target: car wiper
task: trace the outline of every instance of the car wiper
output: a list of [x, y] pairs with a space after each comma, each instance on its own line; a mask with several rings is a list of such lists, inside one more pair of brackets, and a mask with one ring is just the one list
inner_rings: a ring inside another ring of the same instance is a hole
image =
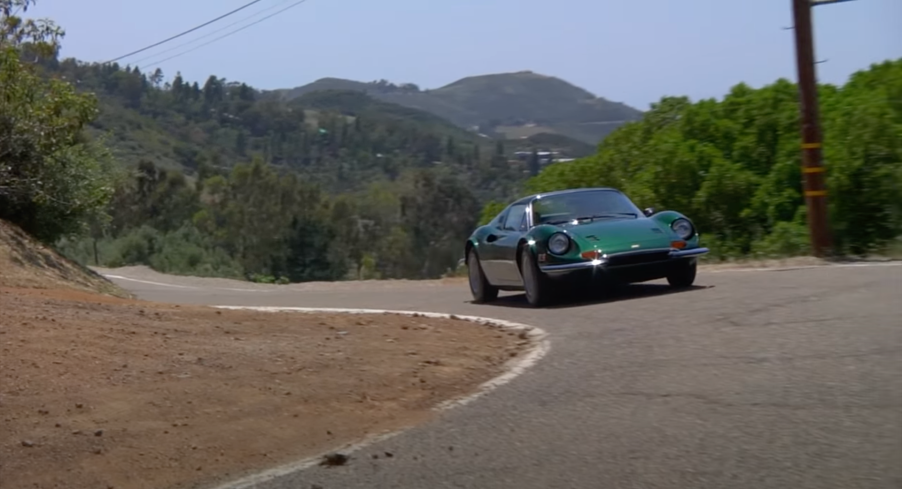
[[627, 216], [638, 217], [635, 213], [624, 212], [622, 213], [612, 213], [598, 214], [589, 216], [585, 216], [573, 218], [563, 220], [547, 221], [543, 223], [553, 225], [569, 223], [573, 221], [590, 220], [605, 218], [610, 218], [622, 216]]

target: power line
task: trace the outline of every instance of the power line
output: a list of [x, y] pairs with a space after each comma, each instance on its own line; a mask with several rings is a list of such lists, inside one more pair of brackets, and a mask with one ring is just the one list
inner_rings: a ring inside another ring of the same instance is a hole
[[212, 40], [193, 48], [144, 66], [138, 68], [143, 71], [150, 67], [189, 53], [222, 39], [230, 36], [250, 27], [251, 27], [292, 8], [305, 2], [308, 0], [299, 0], [285, 8], [275, 12], [252, 23], [218, 37]]
[[106, 63], [111, 63], [130, 56], [147, 50], [170, 41], [206, 26], [240, 11], [263, 0], [253, 0], [248, 3], [238, 8], [200, 25], [164, 40], [156, 43], [105, 62]]
[[202, 39], [206, 38], [252, 18], [256, 17], [263, 13], [286, 3], [291, 0], [284, 0], [271, 6], [270, 6], [242, 19], [229, 24], [223, 27], [203, 35], [187, 42], [177, 45], [173, 47], [139, 59], [132, 62], [136, 65], [145, 61], [188, 45], [193, 44]]

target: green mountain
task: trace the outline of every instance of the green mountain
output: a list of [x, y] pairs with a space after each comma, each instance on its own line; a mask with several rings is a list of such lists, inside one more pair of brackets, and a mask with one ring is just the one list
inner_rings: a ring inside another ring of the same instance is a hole
[[[408, 171], [423, 168], [443, 169], [455, 174], [481, 199], [495, 198], [512, 192], [526, 176], [524, 167], [509, 164], [522, 143], [506, 148], [493, 139], [464, 129], [432, 113], [384, 101], [356, 90], [319, 90], [288, 100], [273, 99], [245, 84], [210, 76], [203, 84], [187, 82], [179, 75], [166, 79], [161, 72], [143, 73], [128, 66], [89, 64], [69, 59], [47, 61], [41, 66], [47, 76], [77, 81], [78, 89], [96, 94], [101, 110], [89, 129], [96, 135], [103, 135], [118, 160], [131, 167], [145, 161], [161, 168], [181, 170], [192, 177], [204, 166], [225, 170], [256, 158], [289, 172], [294, 172], [331, 193], [355, 191], [377, 180], [392, 181]], [[565, 149], [563, 157], [575, 156]]]
[[269, 93], [284, 100], [290, 100], [314, 92], [326, 90], [351, 90], [364, 92], [380, 100], [430, 112], [459, 126], [491, 136], [516, 139], [542, 133], [560, 134], [594, 145], [625, 122], [641, 119], [642, 112], [624, 104], [607, 100], [558, 78], [526, 71], [521, 72], [485, 75], [468, 77], [434, 90], [423, 90], [411, 83], [398, 85], [382, 80], [367, 83], [335, 78], [324, 78], [298, 88], [278, 90]]
[[[78, 184], [96, 181], [112, 194], [110, 203], [76, 224], [90, 236], [58, 243], [68, 255], [80, 261], [105, 266], [144, 264], [166, 272], [296, 281], [386, 277], [391, 278], [438, 277], [454, 268], [460, 255], [460, 242], [475, 224], [481, 204], [491, 199], [509, 199], [519, 194], [523, 182], [535, 169], [535, 160], [515, 159], [515, 148], [467, 130], [429, 112], [379, 100], [363, 92], [351, 90], [319, 90], [288, 101], [269, 98], [245, 84], [211, 76], [201, 83], [115, 64], [104, 65], [56, 58], [32, 62], [21, 71], [34, 70], [43, 83], [51, 78], [69, 81], [84, 97], [80, 98], [87, 110], [82, 119], [94, 137], [102, 137], [119, 165], [132, 171], [121, 174], [113, 169], [97, 179], [83, 174]], [[33, 103], [21, 95], [16, 104], [25, 113]], [[90, 107], [92, 97], [99, 103], [96, 115]], [[64, 236], [60, 231], [46, 238], [50, 242]], [[87, 152], [82, 165], [89, 169]]]
[[[56, 241], [67, 255], [84, 263], [108, 266], [144, 264], [165, 272], [237, 277], [263, 281], [300, 281], [351, 278], [434, 278], [453, 270], [460, 256], [460, 243], [476, 224], [481, 206], [490, 201], [506, 201], [521, 194], [524, 181], [554, 159], [565, 160], [594, 153], [594, 145], [547, 129], [512, 139], [498, 139], [463, 126], [431, 111], [387, 100], [352, 83], [281, 97], [212, 75], [199, 83], [159, 71], [145, 72], [129, 66], [40, 58], [28, 64], [45, 83], [50, 78], [65, 80], [87, 97], [71, 100], [71, 108], [81, 102], [87, 112], [80, 116], [92, 136], [103, 138], [118, 164], [132, 171], [122, 174], [109, 165], [103, 176], [83, 176], [74, 186], [94, 182], [110, 195], [88, 216], [72, 224], [88, 234], [80, 239]], [[25, 90], [13, 91], [13, 99], [26, 114], [32, 97]], [[416, 86], [391, 87], [385, 82], [386, 91], [421, 93]], [[89, 170], [91, 155], [85, 152], [80, 162]], [[99, 111], [91, 110], [90, 98], [96, 98]], [[65, 233], [57, 232], [45, 239], [56, 240]]]
[[505, 146], [508, 150], [516, 152], [529, 151], [534, 149], [540, 151], [548, 151], [555, 152], [561, 155], [560, 157], [565, 159], [582, 158], [592, 155], [597, 151], [597, 146], [580, 141], [561, 134], [542, 132], [518, 139], [505, 141]]

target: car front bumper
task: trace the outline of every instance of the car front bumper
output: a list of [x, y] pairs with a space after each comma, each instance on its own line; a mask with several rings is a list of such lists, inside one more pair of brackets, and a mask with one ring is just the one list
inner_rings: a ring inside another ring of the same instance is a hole
[[622, 270], [639, 267], [644, 268], [660, 266], [665, 266], [676, 261], [695, 258], [709, 252], [708, 248], [701, 247], [689, 249], [677, 249], [671, 248], [630, 251], [607, 255], [602, 255], [596, 259], [562, 264], [540, 264], [539, 268], [544, 273], [552, 275], [565, 274], [573, 272], [591, 270]]

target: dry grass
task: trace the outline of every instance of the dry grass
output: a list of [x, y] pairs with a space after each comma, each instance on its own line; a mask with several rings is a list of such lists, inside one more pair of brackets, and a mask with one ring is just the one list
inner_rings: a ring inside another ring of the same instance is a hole
[[55, 250], [41, 244], [13, 224], [0, 220], [0, 286], [11, 287], [50, 289], [67, 288], [127, 298], [131, 295], [95, 272], [58, 254]]

